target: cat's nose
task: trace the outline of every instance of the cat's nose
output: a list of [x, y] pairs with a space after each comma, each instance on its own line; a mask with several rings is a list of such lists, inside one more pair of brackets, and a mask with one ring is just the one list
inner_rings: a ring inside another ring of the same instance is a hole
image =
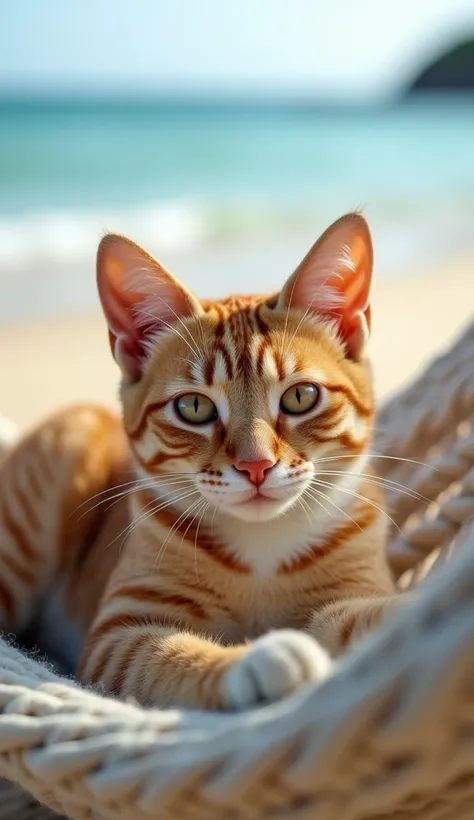
[[249, 461], [239, 461], [234, 465], [237, 470], [248, 474], [249, 481], [258, 487], [265, 479], [265, 474], [274, 466], [276, 462], [268, 459], [261, 459], [263, 460]]

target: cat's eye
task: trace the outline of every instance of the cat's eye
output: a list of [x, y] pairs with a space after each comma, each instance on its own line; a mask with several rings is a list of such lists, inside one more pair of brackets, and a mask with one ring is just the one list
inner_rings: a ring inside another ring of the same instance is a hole
[[283, 413], [294, 415], [302, 414], [308, 412], [316, 406], [320, 395], [320, 392], [317, 386], [309, 383], [301, 383], [288, 388], [283, 394], [280, 401], [280, 408]]
[[211, 422], [216, 420], [218, 416], [217, 409], [214, 403], [207, 397], [201, 394], [195, 393], [189, 393], [179, 396], [175, 401], [175, 408], [178, 415], [186, 422], [190, 424], [199, 425]]

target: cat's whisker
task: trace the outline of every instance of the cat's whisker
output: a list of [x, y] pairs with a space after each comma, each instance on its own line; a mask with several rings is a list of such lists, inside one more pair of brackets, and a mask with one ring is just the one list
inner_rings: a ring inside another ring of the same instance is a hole
[[[162, 492], [160, 496], [152, 497], [142, 508], [142, 512], [153, 507], [156, 512], [160, 510], [162, 506], [167, 504], [170, 497], [177, 502], [187, 497], [189, 493], [197, 492], [196, 488], [186, 486], [174, 488], [173, 487], [166, 491], [161, 488]], [[176, 491], [181, 494], [177, 495], [176, 496]]]
[[193, 502], [183, 513], [181, 513], [169, 530], [165, 539], [158, 552], [152, 568], [153, 572], [157, 569], [157, 563], [160, 562], [158, 565], [158, 570], [161, 563], [162, 557], [163, 557], [167, 546], [174, 533], [178, 528], [183, 520], [186, 520], [187, 516], [199, 505], [200, 506], [203, 500], [201, 496], [197, 501]]
[[[108, 510], [119, 503], [121, 499], [131, 495], [139, 490], [162, 489], [156, 482], [156, 480], [152, 483], [142, 484], [139, 479], [136, 483], [130, 482], [135, 485], [120, 492], [108, 495], [100, 500], [94, 505], [86, 509], [77, 520], [79, 521], [99, 507], [113, 501], [114, 502], [104, 509]], [[168, 479], [167, 482], [167, 486], [180, 486], [190, 483], [186, 479], [182, 478], [171, 483]], [[88, 500], [79, 506], [75, 512], [89, 502]], [[92, 500], [98, 496], [93, 496], [90, 500]], [[74, 515], [74, 511], [71, 515]]]
[[299, 495], [297, 496], [293, 504], [290, 508], [289, 507], [290, 512], [297, 503], [301, 505], [306, 509], [304, 510], [309, 510], [309, 511], [312, 516], [313, 512], [313, 511], [310, 504], [308, 502], [304, 496], [305, 496], [305, 492], [304, 491]]
[[[115, 493], [111, 495], [107, 494], [105, 498], [103, 498], [91, 507], [89, 507], [78, 517], [77, 522], [81, 521], [85, 517], [99, 507], [113, 501], [114, 502], [104, 509], [108, 510], [119, 502], [123, 498], [124, 498], [143, 488], [137, 485], [136, 486], [129, 488], [118, 493]], [[72, 512], [70, 517], [72, 517], [78, 509], [85, 506], [89, 501], [82, 503], [76, 510]]]
[[[189, 530], [193, 524], [198, 515], [199, 517], [200, 515], [196, 529], [194, 543], [194, 554], [196, 574], [197, 574], [197, 540], [199, 528], [201, 521], [207, 510], [211, 502], [203, 498], [201, 504], [199, 505], [188, 526], [182, 535], [178, 551], [180, 551], [182, 547], [185, 538]], [[192, 508], [195, 509], [196, 505]]]
[[195, 566], [196, 576], [199, 580], [197, 569], [197, 548], [199, 529], [203, 519], [207, 512], [211, 504], [212, 503], [208, 500], [203, 509], [200, 517], [198, 521], [195, 534], [194, 545], [194, 550]]
[[199, 584], [198, 564], [198, 560], [197, 555], [198, 555], [197, 544], [198, 534], [200, 525], [210, 505], [209, 501], [202, 511], [197, 526], [195, 534], [194, 545], [194, 561], [196, 578]]
[[166, 491], [167, 487], [172, 487], [181, 484], [194, 484], [193, 480], [184, 476], [179, 477], [162, 479], [162, 482], [160, 483], [156, 481], [150, 483], [143, 487], [143, 489], [150, 490], [155, 489], [160, 492]]
[[213, 530], [216, 516], [218, 511], [218, 507], [215, 505], [214, 504], [214, 509], [210, 525], [210, 531], [212, 535], [213, 531]]
[[[195, 472], [188, 472], [184, 471], [179, 473], [159, 474], [155, 476], [139, 477], [127, 482], [121, 484], [117, 484], [91, 496], [75, 508], [72, 514], [76, 513], [83, 507], [98, 498], [125, 488], [132, 488], [132, 490], [136, 489], [147, 488], [149, 484], [156, 484], [157, 480], [164, 480], [186, 476], [194, 476]], [[130, 473], [135, 473], [135, 470], [130, 470]]]
[[[402, 494], [406, 495], [426, 504], [430, 504], [430, 499], [415, 491], [399, 483], [389, 479], [375, 475], [364, 473], [353, 473], [355, 476], [366, 479], [367, 483], [393, 490], [397, 490]], [[334, 475], [337, 476], [347, 476], [347, 474], [344, 470], [339, 471], [335, 470], [325, 471], [321, 471], [317, 470], [316, 476]]]
[[[415, 459], [393, 456], [385, 454], [373, 453], [369, 452], [364, 453], [370, 459], [375, 458], [399, 461], [399, 462], [408, 463], [418, 466], [427, 467], [436, 471], [439, 469], [431, 464], [421, 461]], [[332, 461], [337, 461], [343, 459], [356, 459], [360, 458], [360, 454], [340, 454], [342, 455], [324, 457], [311, 461], [315, 465], [321, 463]]]
[[333, 515], [322, 503], [319, 497], [321, 497], [327, 502], [333, 506], [336, 510], [342, 514], [347, 518], [353, 523], [360, 528], [356, 521], [352, 518], [346, 510], [338, 505], [325, 493], [314, 487], [306, 488], [305, 492], [317, 503], [322, 507], [329, 516]]
[[[191, 488], [184, 486], [179, 486], [176, 488], [174, 487], [167, 491], [162, 488], [159, 489], [163, 491], [161, 495], [156, 497], [154, 495], [142, 508], [142, 512], [150, 509], [154, 505], [158, 502], [163, 503], [167, 500], [164, 496], [176, 498], [177, 497], [173, 494], [176, 489], [184, 493], [191, 490]], [[177, 498], [186, 497], [182, 495]], [[188, 484], [188, 482], [185, 483]]]
[[305, 513], [309, 523], [311, 525], [312, 521], [311, 520], [310, 514], [311, 508], [307, 501], [300, 496], [301, 497], [297, 498], [297, 502], [302, 508]]
[[[155, 571], [158, 558], [164, 553], [167, 543], [166, 539], [165, 542], [161, 545], [159, 549], [155, 560], [152, 567], [152, 572]], [[141, 524], [143, 524], [152, 517], [156, 514], [157, 510], [152, 509], [145, 515], [141, 517]], [[197, 502], [194, 502], [192, 506], [186, 510], [186, 514], [189, 510], [193, 508]], [[171, 505], [175, 500], [170, 500]], [[127, 538], [128, 534], [124, 537]]]
[[328, 489], [342, 492], [364, 502], [373, 507], [379, 512], [387, 517], [393, 526], [400, 532], [400, 528], [394, 520], [385, 510], [370, 499], [348, 488], [328, 482], [320, 481], [313, 479], [316, 484], [321, 487], [325, 487]]
[[120, 484], [115, 485], [93, 495], [88, 498], [80, 504], [75, 508], [72, 514], [74, 514], [80, 510], [83, 507], [89, 504], [96, 499], [114, 492], [118, 490], [122, 490], [124, 488], [130, 488], [134, 489], [142, 479], [136, 479], [131, 481]]
[[190, 497], [197, 491], [191, 491], [178, 497], [174, 496], [157, 506], [153, 507], [149, 504], [142, 511], [140, 515], [133, 519], [133, 520], [118, 536], [125, 534], [121, 544], [122, 547], [126, 539], [138, 526], [143, 524], [159, 512], [164, 509]]
[[137, 526], [141, 524], [160, 511], [171, 505], [179, 502], [198, 492], [199, 491], [195, 489], [180, 495], [181, 496], [172, 496], [169, 500], [165, 501], [154, 508], [147, 514], [142, 513], [133, 519], [107, 546], [110, 547], [122, 536], [124, 536], [120, 546], [121, 550], [126, 539]]
[[[329, 503], [340, 513], [346, 518], [350, 521], [361, 531], [363, 531], [363, 529], [357, 521], [341, 506], [340, 506], [330, 498], [328, 494], [324, 492], [313, 487], [309, 493], [309, 494], [315, 501], [319, 500], [311, 493], [316, 493]], [[333, 515], [333, 512], [328, 514]]]
[[205, 508], [208, 502], [203, 498], [196, 512], [191, 519], [188, 525], [182, 534], [178, 552], [180, 551], [184, 542], [184, 540], [192, 525], [197, 516], [202, 511], [203, 507]]

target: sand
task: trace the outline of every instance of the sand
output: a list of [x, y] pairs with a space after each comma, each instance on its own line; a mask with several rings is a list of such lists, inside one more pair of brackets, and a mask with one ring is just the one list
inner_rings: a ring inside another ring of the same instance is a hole
[[[98, 309], [95, 313], [40, 320], [7, 322], [0, 325], [0, 415], [10, 416], [21, 428], [30, 427], [46, 414], [72, 402], [89, 401], [117, 407], [118, 370], [110, 355], [104, 321]], [[468, 321], [474, 318], [474, 255], [456, 259], [421, 273], [417, 271], [391, 277], [375, 279], [373, 293], [373, 331], [371, 343], [377, 393], [381, 401], [409, 380], [434, 356], [453, 340]]]

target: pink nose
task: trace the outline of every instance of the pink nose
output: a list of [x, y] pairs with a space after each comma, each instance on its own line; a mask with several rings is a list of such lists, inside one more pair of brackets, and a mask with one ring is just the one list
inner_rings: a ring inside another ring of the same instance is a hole
[[234, 465], [237, 470], [247, 473], [250, 482], [257, 486], [257, 487], [262, 484], [265, 478], [265, 473], [273, 467], [276, 462], [266, 459], [255, 461], [239, 461]]

